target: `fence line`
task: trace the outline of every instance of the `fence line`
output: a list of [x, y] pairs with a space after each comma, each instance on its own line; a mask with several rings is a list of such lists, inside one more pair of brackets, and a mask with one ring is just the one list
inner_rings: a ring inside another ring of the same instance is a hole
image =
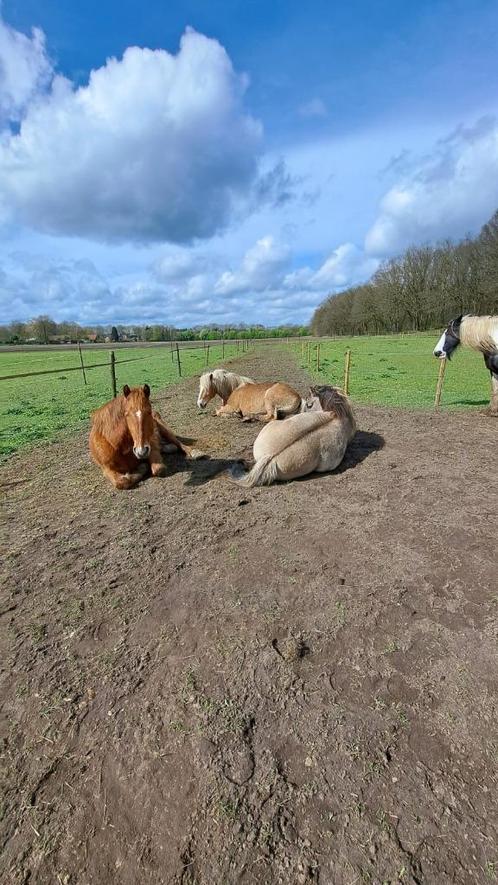
[[[66, 367], [68, 368], [63, 367], [52, 369], [32, 372], [13, 374], [15, 375], [0, 376], [0, 381], [11, 380], [28, 377], [39, 376], [43, 375], [64, 373], [74, 371], [82, 372], [81, 366]], [[120, 365], [125, 363], [143, 360], [148, 358], [144, 356], [145, 357], [140, 357], [130, 358], [126, 360], [116, 360], [116, 364]], [[90, 364], [85, 364], [84, 369], [90, 369], [100, 367], [109, 367], [109, 362], [104, 363]]]
[[[324, 342], [322, 338], [314, 341], [301, 342], [301, 357], [310, 371], [313, 367], [313, 361], [312, 348], [315, 344], [315, 364], [317, 373], [320, 373], [320, 347]], [[445, 375], [446, 360], [440, 361], [438, 376], [436, 384], [434, 403], [434, 410], [438, 410], [440, 407]], [[352, 350], [349, 346], [345, 351], [343, 390], [346, 395], [349, 395], [352, 355]], [[406, 356], [424, 356], [419, 352], [414, 352], [394, 353], [388, 354], [381, 354], [384, 356], [389, 355], [393, 357]], [[369, 392], [383, 391], [385, 387], [369, 387]], [[382, 376], [381, 369], [375, 373], [377, 379]], [[427, 375], [427, 380], [432, 380], [433, 376], [431, 371], [430, 378]], [[360, 353], [360, 357], [368, 355], [364, 353]]]

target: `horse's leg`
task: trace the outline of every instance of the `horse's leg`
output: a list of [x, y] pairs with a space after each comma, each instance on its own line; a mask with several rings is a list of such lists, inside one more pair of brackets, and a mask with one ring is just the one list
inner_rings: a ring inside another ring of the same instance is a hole
[[216, 410], [215, 415], [223, 417], [241, 417], [242, 413], [240, 409], [235, 409], [231, 406], [225, 405]]
[[184, 446], [171, 430], [166, 426], [158, 412], [153, 411], [153, 416], [161, 439], [169, 445], [180, 451], [186, 456], [188, 455], [188, 447]]
[[150, 443], [151, 447], [149, 457], [148, 459], [151, 470], [152, 476], [158, 477], [166, 475], [167, 469], [161, 456], [160, 443], [160, 437], [159, 428], [155, 428], [156, 432], [154, 433]]
[[488, 414], [494, 416], [498, 416], [498, 373], [496, 374], [492, 371], [491, 376], [492, 389], [489, 410]]
[[260, 418], [262, 422], [267, 423], [277, 418], [277, 408], [272, 401], [271, 397], [266, 394], [264, 398], [264, 404], [265, 412]]
[[182, 443], [168, 427], [166, 426], [157, 412], [153, 412], [153, 416], [161, 438], [170, 446], [174, 447], [181, 452], [182, 452], [186, 458], [196, 459], [205, 457], [204, 453], [194, 447], [188, 446]]
[[103, 473], [111, 482], [116, 489], [121, 490], [128, 490], [133, 488], [143, 479], [147, 472], [147, 464], [139, 464], [135, 472], [129, 473], [121, 473], [106, 465], [101, 465]]
[[146, 474], [148, 470], [148, 463], [137, 463], [134, 469], [131, 471], [126, 470], [126, 460], [122, 460], [104, 436], [98, 433], [92, 433], [90, 439], [90, 449], [93, 459], [100, 467], [105, 476], [109, 479], [114, 487], [118, 489], [129, 489], [134, 487]]
[[488, 408], [484, 410], [484, 414], [495, 417], [498, 416], [498, 353], [486, 353], [484, 356], [484, 360], [487, 368], [489, 369], [491, 377], [491, 395], [490, 404]]

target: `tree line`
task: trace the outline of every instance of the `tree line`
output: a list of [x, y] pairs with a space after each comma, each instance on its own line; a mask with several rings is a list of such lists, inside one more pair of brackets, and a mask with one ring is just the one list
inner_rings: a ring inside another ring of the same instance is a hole
[[447, 241], [433, 246], [409, 247], [402, 255], [385, 262], [377, 271], [368, 283], [350, 288], [340, 294], [328, 296], [316, 310], [311, 321], [311, 330], [313, 335], [351, 335], [430, 330], [444, 328], [451, 319], [461, 314], [498, 314], [498, 210], [477, 237], [466, 239], [456, 244]]
[[283, 338], [309, 335], [309, 329], [305, 326], [286, 325], [275, 327], [242, 324], [235, 326], [211, 325], [179, 329], [169, 325], [158, 324], [142, 326], [133, 325], [97, 326], [86, 327], [73, 322], [58, 323], [46, 315], [41, 315], [27, 322], [15, 321], [7, 325], [0, 326], [0, 344], [41, 344], [119, 342], [140, 341], [142, 342], [216, 340], [223, 338], [227, 340], [268, 338], [270, 337]]

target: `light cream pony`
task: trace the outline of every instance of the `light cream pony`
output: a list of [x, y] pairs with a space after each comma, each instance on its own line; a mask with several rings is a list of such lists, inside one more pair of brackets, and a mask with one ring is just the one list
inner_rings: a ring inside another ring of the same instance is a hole
[[356, 425], [350, 402], [340, 390], [329, 386], [311, 387], [309, 400], [303, 402], [301, 413], [277, 423], [273, 422], [261, 430], [254, 444], [253, 453], [256, 464], [244, 477], [236, 467], [230, 477], [244, 487], [249, 487], [298, 478], [313, 472], [325, 472], [333, 470], [342, 462], [348, 444], [356, 433]]
[[264, 422], [296, 414], [301, 408], [301, 395], [287, 384], [276, 382], [267, 382], [259, 383], [251, 379], [223, 369], [217, 369], [201, 375], [197, 403], [200, 408], [204, 408], [210, 400], [219, 395], [223, 405], [215, 411], [217, 416], [239, 416], [246, 420], [259, 416]]

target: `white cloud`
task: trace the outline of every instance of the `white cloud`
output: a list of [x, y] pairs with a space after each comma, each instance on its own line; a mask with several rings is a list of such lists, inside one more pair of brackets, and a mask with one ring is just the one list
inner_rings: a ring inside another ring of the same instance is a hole
[[351, 242], [339, 246], [331, 253], [316, 271], [308, 267], [304, 267], [290, 273], [284, 278], [284, 287], [291, 289], [303, 289], [307, 290], [329, 292], [365, 281], [375, 272], [379, 263], [377, 259], [368, 256]]
[[218, 279], [215, 286], [215, 292], [223, 296], [246, 291], [261, 292], [274, 287], [277, 282], [281, 280], [282, 274], [290, 259], [290, 250], [288, 246], [279, 243], [271, 236], [265, 236], [257, 241], [255, 245], [246, 252], [238, 271], [225, 271]]
[[[242, 101], [247, 80], [237, 75], [221, 44], [189, 29], [182, 37], [178, 54], [128, 47], [121, 60], [109, 59], [105, 66], [91, 73], [88, 85], [77, 88], [61, 76], [54, 78], [50, 92], [40, 95], [27, 107], [18, 135], [5, 131], [0, 141], [0, 202], [14, 220], [45, 232], [113, 241], [135, 240], [139, 242], [162, 241], [183, 242], [212, 235], [226, 225], [256, 184], [262, 137], [261, 125], [243, 110]], [[10, 73], [3, 99], [11, 104], [29, 96], [27, 84], [21, 94], [11, 97]], [[33, 37], [34, 43], [13, 31], [15, 38], [43, 51], [42, 35]], [[32, 88], [39, 81], [32, 76]]]
[[322, 99], [316, 97], [299, 107], [299, 113], [302, 117], [309, 118], [324, 118], [328, 116], [327, 108]]
[[4, 120], [19, 121], [25, 107], [33, 97], [47, 87], [52, 77], [52, 67], [46, 53], [44, 33], [35, 27], [32, 31], [31, 38], [9, 27], [0, 17], [0, 123]]
[[385, 194], [380, 205], [380, 213], [367, 234], [365, 244], [369, 254], [388, 255], [401, 251], [409, 245], [450, 237], [459, 238], [476, 231], [494, 212], [498, 203], [498, 120], [488, 117], [480, 120], [472, 127], [461, 127], [437, 143], [430, 155], [412, 164], [409, 172]]
[[154, 262], [152, 266], [152, 273], [157, 280], [166, 283], [170, 283], [180, 281], [207, 268], [209, 261], [207, 257], [190, 250], [180, 250], [164, 254]]
[[0, 300], [4, 306], [4, 314], [3, 318], [7, 321], [15, 319], [27, 319], [39, 313], [47, 313], [59, 320], [83, 318], [87, 312], [90, 305], [98, 305], [98, 309], [105, 312], [108, 307], [114, 307], [111, 289], [108, 283], [89, 259], [55, 261], [39, 256], [13, 254], [0, 269]]

